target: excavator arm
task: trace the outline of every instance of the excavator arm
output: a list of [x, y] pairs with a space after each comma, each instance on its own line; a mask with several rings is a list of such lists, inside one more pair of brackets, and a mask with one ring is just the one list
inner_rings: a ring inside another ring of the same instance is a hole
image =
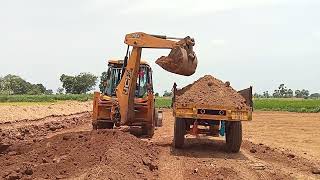
[[[133, 47], [132, 51], [126, 66], [124, 73], [120, 82], [116, 89], [116, 93], [118, 100], [118, 105], [120, 110], [121, 120], [121, 124], [126, 124], [129, 122], [133, 122], [135, 117], [134, 106], [134, 99], [135, 95], [136, 85], [141, 58], [142, 48], [172, 49], [169, 55], [160, 57], [156, 62], [160, 66], [167, 71], [182, 75], [186, 75], [188, 76], [194, 73], [197, 65], [197, 59], [194, 52], [193, 53], [194, 40], [189, 37], [183, 38], [172, 38], [164, 36], [158, 35], [152, 35], [140, 32], [135, 33], [127, 34], [124, 42], [128, 45]], [[179, 41], [169, 40], [170, 39], [180, 40]]]

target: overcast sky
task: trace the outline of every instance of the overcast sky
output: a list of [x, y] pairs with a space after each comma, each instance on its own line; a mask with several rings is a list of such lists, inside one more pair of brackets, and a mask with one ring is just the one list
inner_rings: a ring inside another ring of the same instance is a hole
[[88, 0], [0, 0], [0, 77], [9, 73], [19, 75], [33, 83], [42, 83], [48, 88], [55, 90], [61, 86], [59, 76], [63, 73], [75, 75], [81, 72], [91, 72], [98, 76], [106, 69], [107, 59], [123, 58], [127, 47], [123, 42], [125, 34], [138, 31], [155, 34], [182, 37], [189, 35], [195, 38], [196, 43], [195, 48], [198, 58], [198, 68], [196, 73], [189, 77], [180, 76], [167, 72], [153, 62], [160, 56], [165, 55], [170, 51], [153, 49], [143, 50], [142, 58], [148, 61], [154, 70], [154, 86], [156, 93], [171, 89], [173, 82], [177, 82], [179, 87], [185, 86], [206, 74], [210, 74], [224, 81], [228, 80], [235, 89], [242, 89], [252, 85], [256, 92], [271, 91], [281, 83], [285, 83], [289, 89], [307, 88], [312, 92], [320, 92], [320, 0], [197, 0], [183, 0], [179, 1], [165, 0], [152, 1], [148, 0], [128, 0], [124, 1]]

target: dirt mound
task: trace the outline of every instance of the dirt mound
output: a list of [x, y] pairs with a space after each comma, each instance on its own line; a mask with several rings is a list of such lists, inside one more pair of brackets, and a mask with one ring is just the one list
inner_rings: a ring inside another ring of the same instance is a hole
[[229, 82], [225, 83], [218, 79], [217, 79], [210, 75], [206, 75], [193, 83], [181, 89], [176, 91], [176, 102], [183, 104], [190, 104], [190, 103], [198, 105], [210, 105], [223, 106], [233, 108], [242, 109], [246, 109], [249, 107], [245, 103], [245, 99], [231, 87]]
[[54, 115], [39, 119], [28, 120], [13, 122], [7, 122], [3, 124], [0, 123], [0, 154], [1, 152], [1, 144], [5, 144], [8, 145], [17, 143], [22, 142], [30, 142], [39, 140], [45, 138], [49, 135], [57, 133], [72, 128], [79, 127], [84, 124], [91, 124], [92, 114], [91, 112], [85, 112], [81, 113], [65, 116]]
[[141, 140], [130, 134], [115, 130], [98, 130], [98, 131], [71, 133], [62, 134], [30, 144], [25, 144], [15, 145], [9, 148], [4, 154], [0, 154], [0, 170], [0, 178], [9, 179], [16, 179], [25, 178], [40, 179], [44, 178], [51, 179], [74, 178], [87, 179], [103, 179], [107, 178], [116, 179], [153, 179], [157, 177], [157, 156], [158, 152], [154, 145]]

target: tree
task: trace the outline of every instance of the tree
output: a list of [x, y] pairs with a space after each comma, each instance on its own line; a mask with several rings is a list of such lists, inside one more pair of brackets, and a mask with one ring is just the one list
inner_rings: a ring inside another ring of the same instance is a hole
[[293, 96], [293, 90], [292, 89], [288, 89], [286, 92], [285, 97], [288, 98], [292, 98]]
[[105, 88], [105, 82], [107, 79], [107, 72], [102, 72], [101, 76], [100, 77], [100, 82], [99, 86], [100, 92], [104, 92]]
[[5, 91], [9, 94], [26, 94], [28, 91], [30, 87], [30, 83], [27, 82], [20, 77], [15, 75], [14, 75], [9, 74], [2, 78], [2, 87], [3, 91]]
[[155, 97], [159, 97], [159, 93], [155, 93]]
[[298, 98], [302, 98], [302, 95], [300, 90], [295, 90], [295, 97]]
[[169, 91], [165, 90], [163, 96], [164, 97], [168, 97], [172, 96], [172, 92], [167, 92]]
[[310, 95], [310, 98], [320, 98], [320, 93], [314, 93]]
[[92, 90], [95, 85], [96, 85], [97, 77], [90, 73], [80, 73], [80, 74], [75, 76], [71, 76], [63, 74], [61, 75], [60, 80], [62, 83], [62, 87], [65, 89], [66, 93], [79, 94], [86, 93], [91, 90]]
[[278, 88], [279, 89], [274, 90], [273, 97], [278, 98], [289, 98], [293, 97], [293, 90], [291, 89], [287, 89], [287, 88], [284, 84], [280, 84]]
[[44, 85], [42, 84], [33, 84], [27, 81], [16, 75], [9, 74], [1, 78], [0, 79], [0, 93], [3, 94], [10, 94], [8, 95], [15, 94], [29, 94], [33, 95], [40, 94], [44, 94], [46, 93], [46, 89]]
[[45, 94], [50, 95], [52, 95], [53, 94], [53, 90], [51, 89], [47, 89], [45, 93]]
[[40, 84], [35, 84], [36, 86], [36, 88], [38, 88], [41, 94], [45, 94], [47, 90], [43, 84], [39, 83]]
[[27, 94], [31, 95], [44, 94], [44, 92], [42, 92], [41, 87], [37, 86], [39, 85], [33, 84], [28, 84], [28, 89]]
[[296, 90], [295, 93], [295, 97], [300, 98], [308, 98], [309, 94], [309, 91], [305, 89], [301, 89], [303, 90]]
[[62, 87], [59, 87], [57, 90], [57, 94], [63, 94], [64, 90]]
[[75, 82], [75, 77], [66, 75], [64, 74], [62, 74], [60, 78], [61, 83], [62, 81], [62, 86], [64, 89], [66, 93], [73, 93], [73, 89]]
[[264, 91], [263, 94], [263, 98], [269, 98], [270, 96], [268, 91]]
[[309, 91], [304, 89], [302, 89], [301, 92], [303, 98], [308, 98], [309, 96]]

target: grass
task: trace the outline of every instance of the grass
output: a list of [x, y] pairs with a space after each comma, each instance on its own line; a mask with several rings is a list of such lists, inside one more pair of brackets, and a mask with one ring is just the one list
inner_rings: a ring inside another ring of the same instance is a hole
[[[254, 110], [273, 111], [279, 111], [300, 112], [306, 112], [315, 113], [320, 112], [320, 99], [310, 99], [288, 98], [261, 98], [257, 99], [254, 99]], [[44, 104], [54, 102], [69, 100], [84, 101], [91, 100], [94, 96], [91, 94], [82, 94], [78, 95], [74, 94], [70, 94], [66, 95], [64, 94], [62, 95], [0, 95], [0, 99], [1, 105], [29, 105], [33, 103], [39, 103]], [[171, 97], [157, 97], [156, 100], [156, 108], [171, 108]]]
[[68, 94], [66, 95], [64, 94], [60, 95], [0, 95], [0, 102], [4, 103], [23, 102], [53, 102], [69, 100], [84, 101], [86, 101], [92, 99], [93, 95], [91, 94]]
[[171, 97], [157, 97], [155, 103], [156, 108], [170, 108], [171, 106], [172, 101]]
[[[269, 111], [282, 111], [297, 112], [301, 112], [316, 113], [320, 112], [320, 99], [309, 99], [289, 98], [262, 98], [260, 99], [254, 99], [254, 109], [256, 110]], [[164, 98], [160, 97], [156, 99], [156, 107], [161, 107], [165, 108], [167, 107], [171, 107], [171, 98]]]
[[264, 98], [260, 99], [254, 99], [254, 109], [268, 111], [280, 111], [299, 112], [306, 112], [315, 113], [320, 112], [320, 99], [310, 99], [290, 98]]

